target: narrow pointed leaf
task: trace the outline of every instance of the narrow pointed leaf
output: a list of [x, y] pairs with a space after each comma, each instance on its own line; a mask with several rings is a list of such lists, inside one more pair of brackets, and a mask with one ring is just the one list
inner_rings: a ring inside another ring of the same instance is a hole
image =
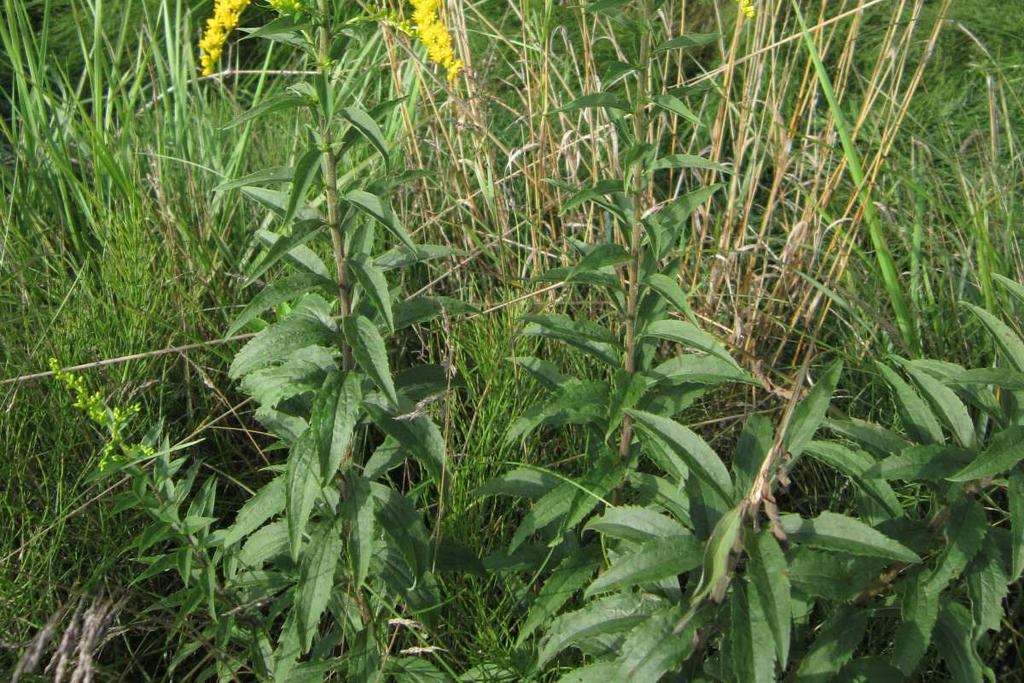
[[299, 159], [296, 165], [286, 210], [282, 220], [285, 225], [289, 224], [294, 218], [300, 206], [304, 203], [307, 192], [319, 173], [323, 154], [319, 150], [311, 149], [304, 153]]
[[759, 603], [763, 608], [766, 620], [773, 637], [777, 660], [780, 664], [780, 669], [784, 671], [787, 667], [792, 622], [791, 593], [788, 564], [779, 544], [769, 530], [762, 530], [747, 548], [750, 556], [747, 566], [746, 572], [751, 582], [751, 591], [757, 594]]
[[288, 460], [286, 476], [287, 486], [287, 516], [290, 550], [293, 561], [297, 561], [303, 537], [316, 497], [320, 490], [319, 469], [315, 437], [311, 430], [306, 430], [293, 446]]
[[367, 374], [393, 405], [397, 405], [398, 398], [390, 372], [385, 344], [375, 325], [365, 317], [356, 315], [344, 318], [342, 325], [346, 339], [360, 368]]
[[351, 256], [346, 263], [355, 275], [364, 292], [380, 316], [389, 332], [394, 332], [395, 326], [394, 314], [392, 310], [391, 297], [387, 281], [383, 273], [369, 260], [363, 257]]
[[910, 435], [920, 444], [942, 444], [945, 440], [940, 426], [931, 409], [912, 387], [908, 384], [894, 371], [880, 362], [876, 362], [876, 366], [886, 381], [895, 391], [900, 414]]
[[349, 452], [355, 427], [359, 419], [362, 395], [360, 379], [354, 371], [332, 374], [325, 382], [318, 395], [314, 405], [311, 425], [316, 433], [320, 473], [323, 480], [328, 481], [332, 478]]
[[995, 316], [984, 309], [969, 303], [962, 303], [974, 313], [989, 331], [999, 349], [1016, 372], [1024, 372], [1024, 343], [1013, 330]]
[[715, 488], [725, 500], [731, 500], [733, 493], [733, 486], [728, 471], [718, 456], [705, 441], [692, 431], [672, 420], [649, 413], [633, 410], [629, 412], [643, 433], [658, 440], [683, 459], [691, 470]]
[[1019, 462], [1024, 459], [1024, 426], [1013, 426], [995, 435], [991, 440], [987, 448], [971, 463], [950, 477], [950, 481], [967, 481], [995, 476], [1012, 468]]
[[342, 545], [342, 525], [340, 517], [333, 524], [321, 526], [311, 537], [309, 547], [303, 555], [295, 597], [295, 606], [302, 646], [302, 652], [308, 652], [316, 634], [321, 617], [327, 606], [330, 594], [334, 584], [334, 576]]
[[699, 566], [701, 562], [702, 552], [701, 545], [692, 534], [677, 537], [651, 540], [641, 545], [634, 551], [626, 553], [615, 560], [586, 590], [586, 595], [590, 596], [623, 588], [639, 586], [678, 576]]
[[516, 647], [520, 646], [542, 625], [549, 622], [572, 597], [594, 575], [601, 563], [601, 558], [595, 546], [578, 553], [571, 555], [561, 562], [544, 583], [529, 609], [516, 641]]
[[842, 361], [837, 360], [827, 368], [814, 386], [795, 408], [784, 438], [786, 448], [794, 458], [799, 456], [815, 434], [822, 422], [838, 383], [843, 367]]
[[222, 541], [223, 545], [228, 547], [247, 537], [269, 519], [284, 510], [286, 497], [286, 477], [278, 476], [265, 485], [250, 498], [246, 502], [239, 510], [232, 525], [227, 529]]
[[641, 336], [648, 339], [660, 339], [679, 343], [687, 347], [703, 351], [729, 363], [736, 365], [735, 361], [728, 353], [722, 344], [711, 335], [701, 330], [694, 323], [676, 320], [663, 320], [648, 325]]
[[921, 562], [920, 557], [910, 549], [860, 521], [843, 515], [825, 511], [813, 519], [805, 519], [795, 515], [783, 515], [781, 524], [790, 540], [799, 544], [822, 549], [844, 552], [852, 554], [896, 560], [911, 563]]
[[405, 245], [409, 249], [415, 251], [415, 247], [401, 223], [390, 207], [376, 195], [362, 190], [351, 190], [343, 195], [341, 199], [371, 217], [382, 225]]

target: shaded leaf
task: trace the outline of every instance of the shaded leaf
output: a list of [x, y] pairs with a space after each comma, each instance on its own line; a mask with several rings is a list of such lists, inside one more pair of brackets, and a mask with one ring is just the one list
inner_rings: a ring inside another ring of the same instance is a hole
[[836, 360], [824, 371], [818, 381], [795, 408], [784, 437], [785, 447], [794, 458], [800, 455], [811, 440], [821, 424], [836, 389], [843, 365], [841, 360]]
[[828, 550], [834, 550], [852, 554], [883, 558], [913, 563], [920, 562], [920, 558], [910, 549], [860, 521], [843, 515], [825, 511], [813, 519], [805, 519], [795, 515], [782, 515], [782, 525], [790, 540], [808, 546]]
[[342, 521], [338, 517], [332, 524], [323, 525], [312, 534], [308, 549], [303, 555], [299, 573], [299, 579], [295, 593], [295, 607], [301, 640], [303, 653], [308, 651], [316, 634], [321, 617], [327, 605], [330, 593], [334, 585], [334, 576], [342, 545]]
[[345, 318], [342, 323], [345, 337], [359, 366], [394, 405], [398, 405], [398, 398], [390, 372], [385, 344], [375, 325], [365, 317], [356, 315]]
[[688, 533], [682, 536], [654, 539], [642, 544], [635, 550], [623, 553], [587, 588], [585, 594], [589, 596], [605, 592], [652, 583], [668, 578], [673, 578], [697, 567], [701, 564], [702, 552], [701, 545], [692, 534]]
[[987, 448], [971, 463], [948, 478], [952, 481], [967, 481], [995, 476], [1012, 468], [1019, 462], [1024, 459], [1024, 426], [1013, 426], [998, 433], [991, 440]]
[[641, 431], [650, 437], [658, 440], [683, 459], [691, 470], [714, 487], [724, 499], [731, 500], [733, 493], [733, 486], [728, 472], [721, 460], [705, 441], [689, 429], [672, 420], [641, 411], [632, 410], [628, 413], [633, 417]]

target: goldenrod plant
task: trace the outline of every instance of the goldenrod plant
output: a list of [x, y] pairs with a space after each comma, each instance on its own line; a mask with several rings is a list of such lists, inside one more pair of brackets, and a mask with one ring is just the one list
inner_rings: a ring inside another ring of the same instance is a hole
[[[291, 111], [305, 123], [292, 165], [223, 184], [220, 192], [239, 190], [265, 208], [272, 218], [255, 236], [263, 252], [248, 269], [250, 283], [282, 271], [242, 310], [228, 334], [250, 327], [259, 330], [235, 355], [229, 374], [257, 405], [255, 416], [277, 440], [267, 483], [252, 494], [225, 527], [213, 513], [218, 477], [210, 476], [195, 495], [190, 493], [199, 468], [178, 476], [184, 462], [166, 442], [153, 453], [153, 468], [143, 469], [133, 460], [109, 469], [134, 475], [131, 499], [155, 518], [136, 543], [150, 575], [175, 567], [181, 587], [162, 603], [176, 607], [184, 622], [204, 613], [194, 644], [181, 647], [170, 668], [186, 665], [200, 643], [209, 643], [215, 659], [206, 673], [224, 679], [243, 677], [282, 681], [318, 678], [334, 671], [344, 680], [408, 680], [424, 667], [447, 667], [439, 657], [411, 661], [397, 653], [405, 646], [431, 648], [432, 630], [441, 601], [434, 573], [438, 555], [456, 547], [430, 531], [422, 510], [428, 491], [444, 489], [447, 465], [446, 445], [428, 407], [446, 394], [453, 380], [442, 369], [426, 365], [395, 374], [391, 364], [401, 331], [448, 310], [461, 310], [456, 302], [423, 296], [403, 298], [391, 278], [405, 266], [450, 255], [449, 248], [415, 244], [390, 206], [388, 196], [400, 184], [389, 141], [361, 101], [336, 86], [339, 56], [377, 28], [378, 14], [341, 13], [329, 2], [272, 1], [280, 17], [250, 35], [298, 47], [316, 75], [241, 116], [246, 122], [269, 112]], [[200, 41], [202, 72], [213, 74], [227, 39], [239, 23], [248, 0], [218, 0]], [[430, 56], [453, 77], [461, 67], [434, 3], [417, 3], [413, 20]], [[318, 254], [330, 253], [330, 266]]]
[[[806, 361], [776, 424], [755, 413], [747, 418], [731, 458], [722, 458], [699, 433], [680, 422], [681, 413], [712, 387], [726, 383], [757, 383], [714, 337], [699, 327], [676, 276], [688, 216], [719, 189], [712, 185], [669, 201], [657, 201], [657, 174], [667, 169], [707, 168], [711, 162], [652, 145], [654, 126], [700, 124], [682, 101], [662, 88], [650, 60], [654, 52], [692, 48], [701, 41], [687, 36], [658, 40], [652, 0], [599, 2], [590, 7], [623, 32], [620, 44], [634, 46], [618, 65], [619, 77], [565, 107], [602, 111], [621, 139], [620, 177], [600, 177], [575, 193], [562, 210], [587, 202], [597, 203], [608, 239], [594, 246], [581, 245], [577, 262], [542, 277], [587, 289], [603, 304], [594, 315], [527, 317], [524, 332], [585, 354], [593, 374], [568, 376], [542, 357], [516, 358], [516, 362], [535, 377], [547, 396], [512, 424], [506, 438], [515, 443], [538, 430], [574, 430], [579, 436], [578, 477], [529, 465], [491, 479], [478, 494], [520, 497], [530, 503], [508, 546], [486, 562], [511, 578], [524, 613], [516, 631], [524, 681], [560, 670], [560, 681], [774, 681], [790, 675], [805, 681], [899, 680], [915, 674], [933, 640], [957, 681], [993, 679], [974, 647], [999, 625], [1003, 598], [1024, 564], [1019, 518], [1010, 533], [990, 527], [982, 499], [1008, 494], [1011, 507], [1021, 505], [1020, 474], [1001, 479], [1024, 458], [1015, 392], [1024, 362], [1024, 344], [990, 313], [972, 308], [998, 341], [1014, 371], [968, 371], [947, 363], [895, 360], [912, 378], [914, 389], [885, 363], [878, 370], [895, 391], [909, 439], [870, 423], [846, 419], [830, 404], [844, 366], [840, 360], [820, 369]], [[808, 461], [834, 470], [850, 486], [851, 510], [807, 505], [787, 511], [782, 495], [797, 464]], [[905, 506], [888, 482], [908, 480], [933, 492], [926, 507]], [[870, 631], [892, 648], [865, 654], [860, 647]], [[1006, 390], [1002, 404], [986, 385], [994, 383]], [[972, 419], [965, 400], [980, 409]]]

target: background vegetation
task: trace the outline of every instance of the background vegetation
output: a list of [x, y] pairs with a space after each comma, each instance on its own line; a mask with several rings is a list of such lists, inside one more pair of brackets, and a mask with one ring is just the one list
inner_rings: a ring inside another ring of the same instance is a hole
[[[989, 335], [958, 306], [963, 299], [1000, 313], [1008, 304], [995, 276], [1024, 281], [1020, 226], [1024, 210], [1024, 157], [1017, 134], [1024, 129], [1024, 4], [985, 0], [922, 3], [899, 0], [802, 2], [848, 123], [877, 215], [863, 214], [833, 111], [822, 95], [788, 1], [758, 1], [756, 20], [737, 23], [734, 3], [668, 0], [658, 16], [689, 34], [719, 34], [697, 50], [657, 56], [659, 71], [695, 113], [699, 127], [659, 130], [662, 146], [727, 164], [730, 175], [666, 176], [665, 186], [723, 179], [726, 190], [695, 215], [680, 267], [696, 313], [768, 390], [721, 390], [688, 411], [690, 420], [720, 452], [729, 452], [744, 415], [779, 410], [808, 353], [847, 361], [839, 402], [846, 413], [900, 429], [898, 413], [872, 361], [893, 352], [986, 367], [996, 357]], [[168, 0], [113, 4], [97, 0], [4, 0], [0, 28], [0, 187], [0, 378], [17, 378], [43, 369], [51, 356], [66, 366], [218, 340], [259, 285], [241, 286], [263, 212], [234, 192], [213, 192], [221, 181], [293, 159], [300, 124], [286, 113], [227, 128], [238, 114], [290, 85], [299, 64], [255, 41], [235, 41], [221, 76], [199, 79], [194, 44], [210, 4]], [[584, 211], [560, 212], [570, 195], [550, 178], [582, 184], [616, 171], [620, 151], [600, 114], [560, 109], [608, 77], [599, 67], [621, 48], [601, 20], [573, 5], [539, 1], [455, 0], [447, 13], [467, 69], [450, 92], [405, 36], [389, 30], [347, 59], [344, 86], [360, 94], [367, 108], [402, 97], [390, 125], [414, 180], [395, 200], [396, 209], [419, 241], [458, 246], [465, 255], [413, 270], [406, 288], [459, 297], [480, 309], [406, 340], [405, 354], [453, 365], [463, 386], [446, 401], [440, 421], [456, 470], [438, 513], [443, 528], [482, 555], [506, 543], [524, 510], [505, 499], [478, 499], [472, 490], [513, 463], [565, 464], [573, 432], [507, 446], [502, 435], [535, 398], [536, 384], [505, 359], [534, 352], [538, 342], [518, 335], [523, 313], [582, 311], [596, 303], [528, 279], [567, 260], [573, 241], [600, 242], [599, 221]], [[137, 570], [127, 545], [140, 520], [110, 507], [111, 491], [89, 482], [103, 440], [49, 380], [0, 384], [0, 671], [14, 666], [26, 642], [54, 616], [101, 589], [119, 595]], [[238, 343], [210, 344], [93, 368], [88, 380], [118, 403], [141, 402], [143, 415], [164, 417], [169, 434], [202, 438], [194, 457], [236, 485], [220, 497], [226, 510], [256, 484], [269, 442], [225, 372]], [[496, 578], [450, 578], [442, 646], [466, 666], [515, 660], [510, 595]], [[157, 671], [163, 647], [162, 616], [147, 609], [164, 587], [157, 581], [133, 586], [96, 664], [110, 678]], [[785, 504], [789, 510], [828, 508], [844, 496], [836, 476], [809, 463], [797, 472]], [[1018, 628], [1022, 593], [1014, 586], [989, 665], [1009, 676], [1024, 672]], [[566, 370], [581, 362], [550, 348], [545, 355]], [[888, 249], [899, 277], [886, 281], [880, 253]], [[242, 23], [259, 26], [261, 7]]]

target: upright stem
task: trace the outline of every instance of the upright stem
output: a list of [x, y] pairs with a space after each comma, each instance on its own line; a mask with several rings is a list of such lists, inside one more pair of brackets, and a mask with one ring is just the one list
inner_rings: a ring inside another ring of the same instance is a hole
[[[633, 171], [631, 189], [633, 218], [629, 243], [630, 260], [627, 265], [627, 275], [628, 279], [625, 324], [624, 357], [624, 370], [630, 374], [636, 372], [636, 326], [639, 288], [639, 273], [642, 254], [642, 217], [644, 208], [645, 175], [640, 168]], [[650, 0], [642, 0], [641, 5], [643, 26], [640, 47], [639, 64], [642, 70], [638, 76], [633, 115], [633, 124], [635, 144], [639, 145], [647, 142], [646, 100], [649, 88], [649, 65], [651, 40], [650, 29]], [[623, 418], [619, 449], [620, 456], [626, 458], [630, 456], [633, 427], [631, 416], [627, 415]]]
[[[340, 314], [343, 318], [351, 313], [347, 276], [345, 243], [339, 213], [336, 161], [332, 140], [331, 117], [327, 114], [321, 114], [321, 139], [323, 147], [327, 212], [327, 221], [331, 236], [337, 276]], [[329, 0], [319, 0], [319, 9], [321, 17], [318, 39], [318, 69], [325, 85], [329, 86], [330, 73], [331, 9]], [[347, 370], [353, 368], [353, 359], [351, 349], [343, 339], [340, 342], [343, 354], [343, 367]], [[327, 103], [322, 103], [329, 113], [333, 108]], [[330, 96], [330, 88], [326, 87], [322, 90]]]

